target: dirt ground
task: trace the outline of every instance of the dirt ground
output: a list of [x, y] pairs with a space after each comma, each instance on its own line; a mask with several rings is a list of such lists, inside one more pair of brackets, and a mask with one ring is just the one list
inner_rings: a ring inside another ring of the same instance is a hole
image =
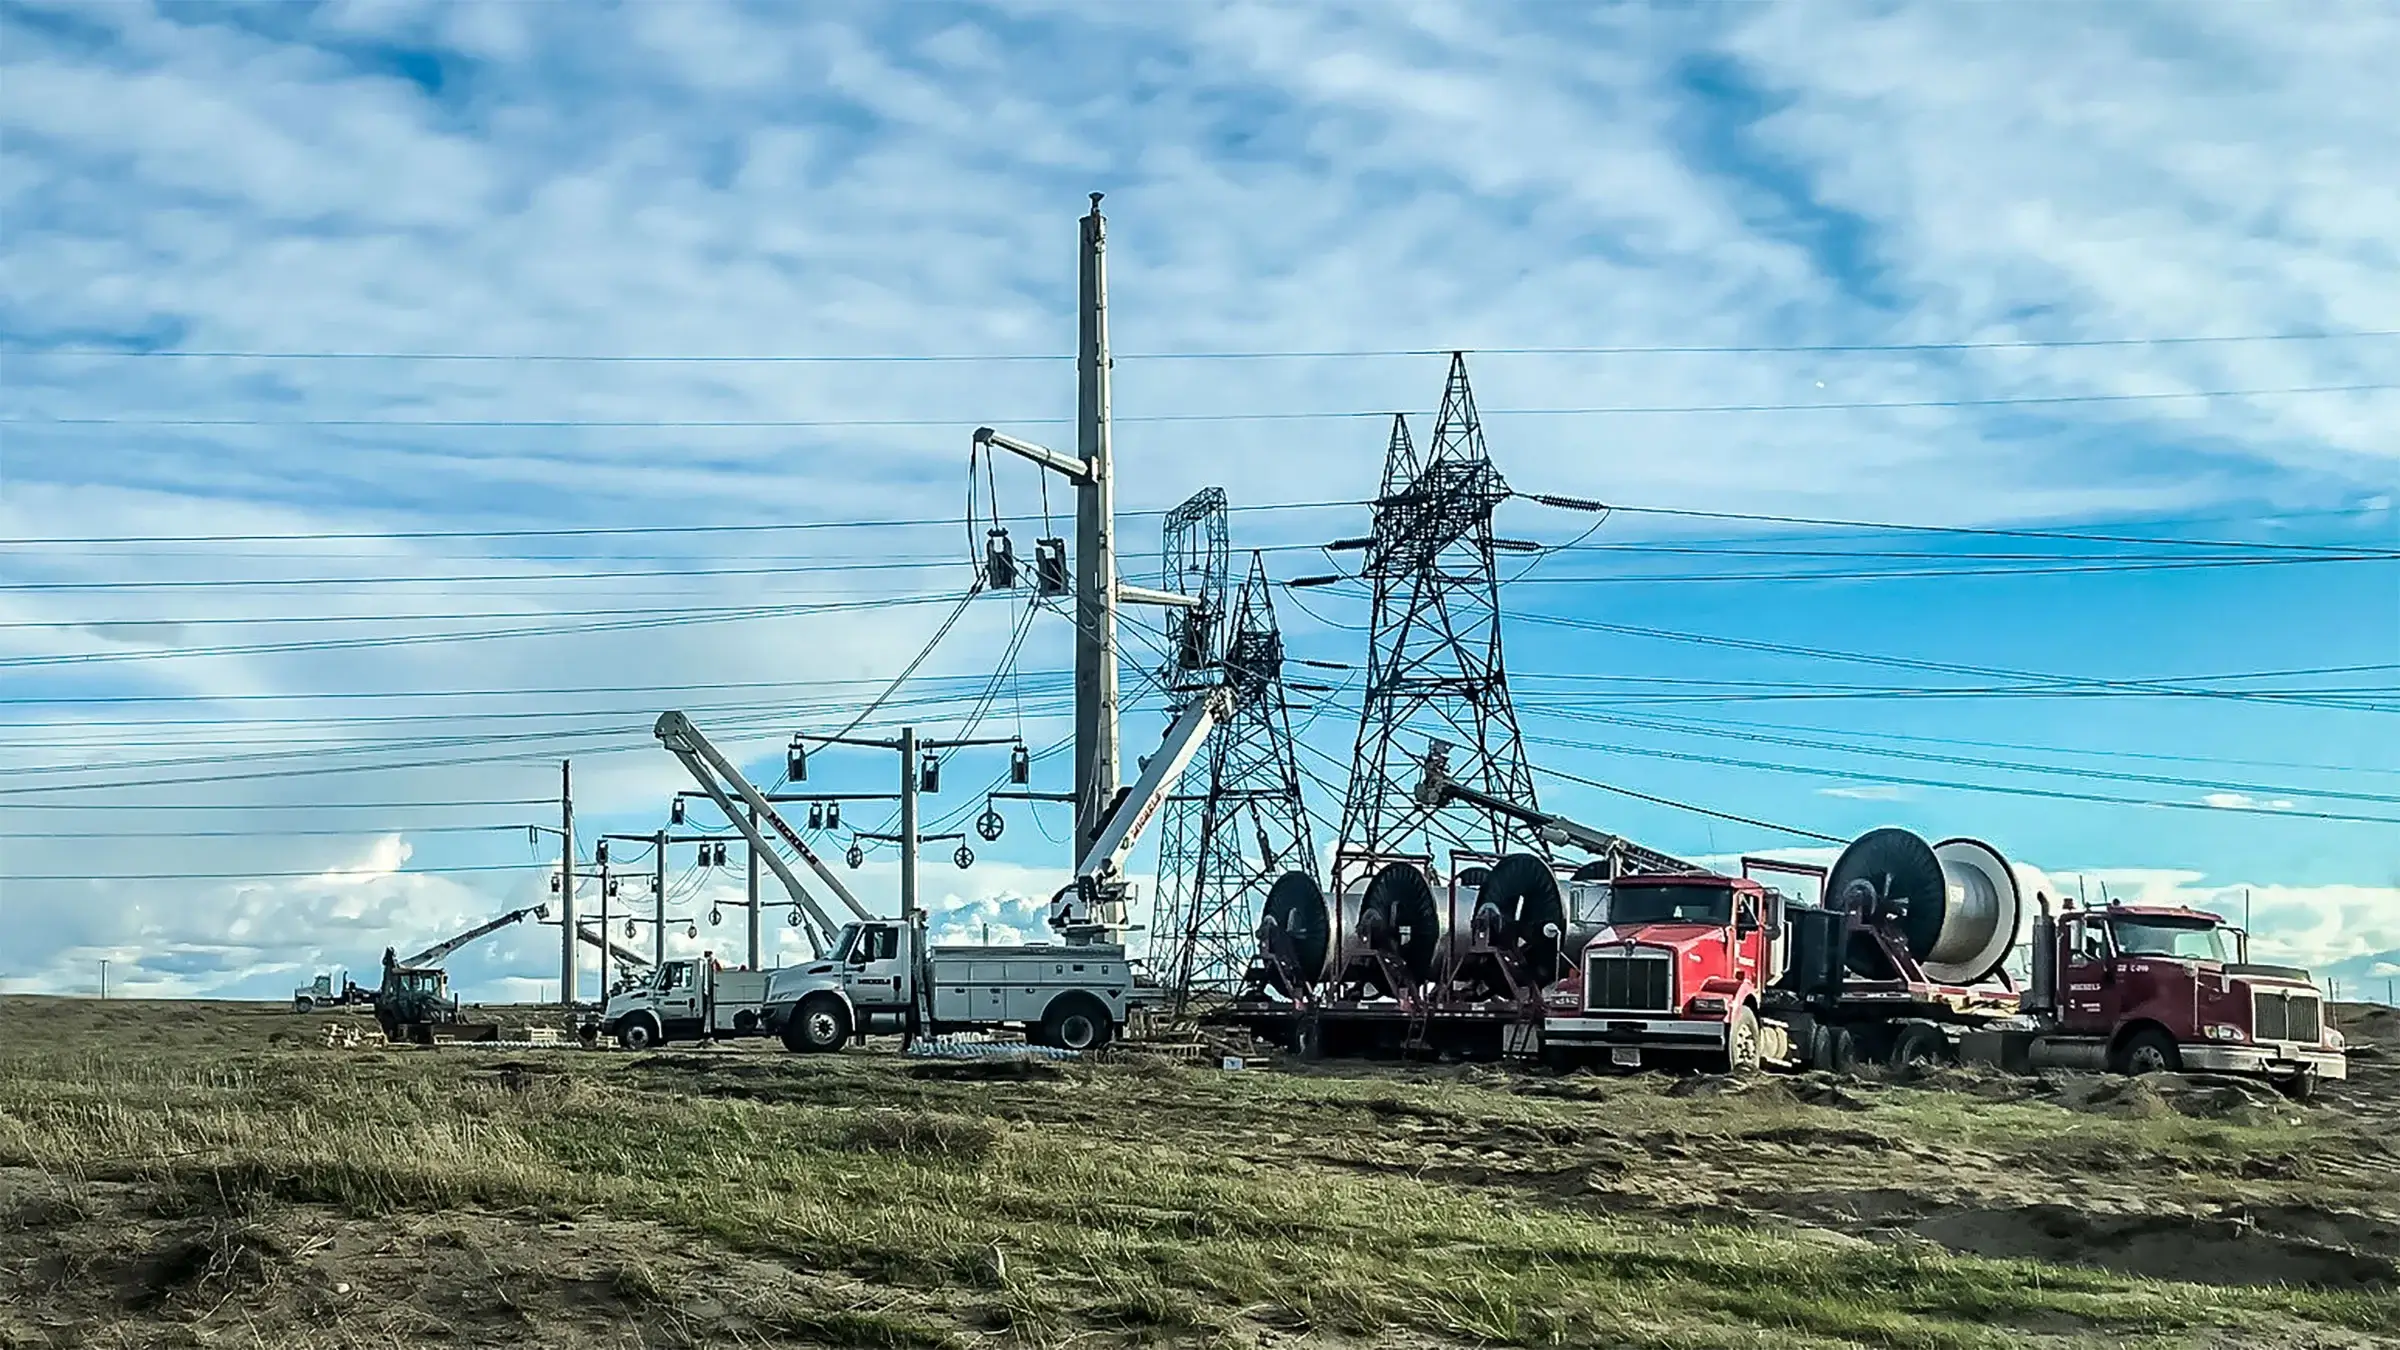
[[2049, 1346], [2400, 1346], [2400, 1014], [2344, 1009], [2357, 1077], [2304, 1107], [2240, 1079], [1940, 1072], [1913, 1084], [1857, 1078], [1561, 1075], [1493, 1066], [1183, 1065], [1136, 1057], [1074, 1065], [920, 1062], [882, 1050], [803, 1058], [756, 1046], [665, 1052], [324, 1046], [323, 1027], [356, 1017], [258, 1006], [0, 999], [0, 1346], [1214, 1345]]

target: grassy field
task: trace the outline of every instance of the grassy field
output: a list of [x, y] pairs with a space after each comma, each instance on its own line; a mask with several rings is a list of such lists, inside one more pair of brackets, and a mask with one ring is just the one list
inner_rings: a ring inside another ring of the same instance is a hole
[[1017, 1345], [2131, 1346], [2296, 1347], [2400, 1345], [2400, 1063], [2362, 1058], [2360, 1082], [2307, 1109], [2223, 1080], [2014, 1079], [1953, 1073], [1914, 1086], [1850, 1080], [1560, 1076], [1487, 1067], [1199, 1068], [1140, 1062], [1010, 1065], [922, 1062], [871, 1051], [811, 1059], [758, 1048], [660, 1053], [324, 1047], [318, 1017], [252, 1005], [82, 1002], [0, 998], [0, 1346], [803, 1345], [906, 1347]]

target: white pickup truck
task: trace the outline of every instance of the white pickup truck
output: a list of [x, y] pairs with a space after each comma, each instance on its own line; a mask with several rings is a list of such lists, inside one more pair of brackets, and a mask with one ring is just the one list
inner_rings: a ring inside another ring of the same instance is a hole
[[1019, 1026], [1036, 1043], [1080, 1051], [1102, 1049], [1122, 1030], [1129, 1009], [1145, 1001], [1121, 944], [1100, 942], [998, 946], [925, 946], [921, 927], [887, 919], [844, 925], [826, 959], [773, 972], [765, 994], [764, 1026], [795, 1052], [836, 1050], [855, 1036], [879, 1033], [918, 1035]]
[[707, 1040], [768, 1034], [765, 1012], [769, 981], [776, 972], [720, 968], [711, 956], [665, 962], [612, 992], [606, 1000], [595, 1031], [613, 1037], [627, 1049], [644, 1049], [675, 1041]]

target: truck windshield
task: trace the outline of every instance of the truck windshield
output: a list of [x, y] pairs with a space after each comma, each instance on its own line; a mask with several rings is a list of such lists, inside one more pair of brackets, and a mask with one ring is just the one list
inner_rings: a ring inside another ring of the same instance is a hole
[[2215, 923], [2205, 920], [2155, 917], [2133, 918], [2120, 917], [2113, 920], [2112, 927], [2118, 951], [2125, 956], [2154, 956], [2178, 959], [2221, 962], [2227, 960], [2224, 930]]
[[1732, 923], [1732, 895], [1730, 889], [1720, 886], [1632, 886], [1619, 882], [1609, 901], [1609, 921], [1616, 926], [1655, 923], [1686, 923], [1722, 926]]
[[851, 959], [860, 924], [844, 924], [836, 933], [827, 954], [827, 959], [841, 961]]

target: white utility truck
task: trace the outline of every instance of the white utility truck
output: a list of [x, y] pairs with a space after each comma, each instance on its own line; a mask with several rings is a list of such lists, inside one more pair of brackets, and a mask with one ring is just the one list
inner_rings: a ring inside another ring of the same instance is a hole
[[672, 960], [651, 968], [610, 994], [600, 1015], [598, 1029], [629, 1049], [647, 1049], [667, 1042], [765, 1035], [768, 1031], [764, 1011], [771, 972], [721, 968], [711, 954], [696, 958]]
[[[1078, 861], [1074, 880], [1051, 899], [1047, 919], [1060, 940], [1043, 944], [928, 946], [921, 913], [905, 921], [870, 916], [747, 779], [679, 712], [662, 714], [654, 732], [751, 842], [790, 892], [816, 956], [811, 962], [769, 973], [757, 1025], [795, 1051], [830, 1051], [869, 1033], [914, 1036], [1018, 1026], [1035, 1042], [1077, 1051], [1101, 1049], [1122, 1030], [1129, 1010], [1147, 1000], [1150, 987], [1137, 984], [1122, 941], [1131, 889], [1121, 870], [1134, 845], [1209, 732], [1231, 708], [1231, 694], [1221, 688], [1191, 700]], [[749, 818], [753, 810], [834, 889], [856, 918], [838, 928]]]

